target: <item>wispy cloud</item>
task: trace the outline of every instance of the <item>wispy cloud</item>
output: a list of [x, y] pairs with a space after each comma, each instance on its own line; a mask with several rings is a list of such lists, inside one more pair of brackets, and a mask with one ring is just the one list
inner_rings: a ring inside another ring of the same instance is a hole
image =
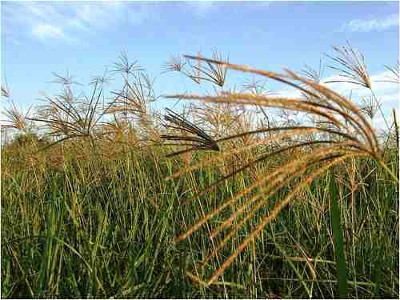
[[42, 42], [58, 40], [70, 43], [84, 40], [86, 35], [93, 35], [100, 30], [109, 30], [119, 25], [126, 23], [133, 25], [137, 25], [151, 17], [151, 12], [138, 3], [127, 3], [115, 1], [90, 2], [84, 3], [75, 2], [61, 3], [55, 1], [53, 2], [18, 2], [3, 4], [3, 8], [2, 15], [4, 19], [3, 35], [7, 35], [10, 38], [21, 40], [28, 37], [34, 38]]
[[359, 19], [355, 19], [348, 22], [343, 25], [342, 28], [343, 31], [360, 32], [382, 31], [399, 25], [399, 14], [393, 14], [382, 18]]
[[66, 37], [63, 30], [59, 27], [53, 26], [55, 25], [45, 24], [41, 24], [34, 26], [32, 29], [32, 35], [37, 38], [42, 40], [51, 39], [63, 39]]

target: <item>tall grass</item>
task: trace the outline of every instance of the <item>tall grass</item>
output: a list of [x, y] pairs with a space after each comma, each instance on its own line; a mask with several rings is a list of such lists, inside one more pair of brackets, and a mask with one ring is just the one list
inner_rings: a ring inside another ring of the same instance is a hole
[[[334, 298], [338, 295], [354, 298], [398, 297], [398, 149], [395, 143], [383, 143], [370, 127], [367, 113], [349, 100], [320, 84], [318, 80], [320, 72], [312, 72], [309, 67], [304, 77], [293, 72], [279, 74], [231, 64], [216, 55], [210, 60], [202, 56], [171, 59], [167, 67], [198, 83], [208, 82], [218, 86], [216, 95], [174, 95], [178, 97], [204, 101], [185, 107], [182, 114], [167, 109], [164, 119], [149, 106], [157, 97], [152, 88], [152, 81], [143, 69], [122, 55], [112, 71], [94, 79], [90, 96], [78, 96], [71, 87], [73, 82], [59, 75], [64, 90], [58, 95], [46, 97], [45, 105], [28, 114], [20, 113], [15, 106], [9, 112], [10, 127], [18, 133], [15, 139], [2, 147], [2, 297], [112, 297], [127, 298], [296, 297]], [[234, 69], [260, 75], [295, 87], [303, 92], [304, 97], [292, 99], [277, 98], [255, 84], [247, 85], [242, 92], [220, 90], [226, 85], [227, 73]], [[308, 124], [282, 123], [267, 111], [271, 106], [303, 112], [313, 117]], [[122, 88], [106, 95], [105, 83], [112, 74], [121, 76]], [[45, 131], [44, 138], [35, 134], [36, 126]], [[393, 131], [387, 137], [392, 141]]]

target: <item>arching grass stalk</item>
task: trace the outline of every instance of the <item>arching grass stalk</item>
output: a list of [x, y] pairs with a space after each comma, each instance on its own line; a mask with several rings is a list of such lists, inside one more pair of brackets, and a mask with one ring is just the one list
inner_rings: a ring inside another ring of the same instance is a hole
[[[272, 169], [262, 175], [247, 187], [237, 192], [200, 219], [188, 226], [187, 230], [176, 238], [174, 242], [179, 242], [187, 238], [209, 222], [213, 218], [224, 213], [229, 208], [237, 204], [240, 199], [255, 192], [250, 201], [244, 201], [217, 229], [213, 230], [210, 239], [222, 235], [222, 241], [207, 257], [203, 263], [204, 267], [208, 260], [217, 255], [238, 232], [242, 226], [251, 224], [253, 218], [279, 192], [290, 186], [292, 191], [286, 193], [282, 200], [278, 200], [266, 216], [262, 217], [252, 232], [245, 236], [239, 246], [233, 249], [233, 252], [215, 272], [206, 283], [211, 284], [217, 280], [247, 246], [255, 240], [269, 223], [273, 221], [284, 207], [297, 198], [299, 192], [330, 168], [341, 163], [347, 158], [362, 157], [372, 157], [394, 178], [398, 180], [391, 170], [383, 163], [378, 140], [371, 126], [354, 103], [332, 90], [314, 81], [298, 75], [288, 70], [283, 74], [260, 70], [249, 67], [201, 57], [185, 56], [189, 59], [199, 60], [218, 65], [225, 68], [263, 76], [295, 88], [303, 93], [304, 98], [282, 98], [266, 95], [221, 91], [215, 96], [204, 96], [189, 94], [181, 94], [168, 96], [172, 98], [238, 105], [248, 105], [277, 108], [302, 112], [314, 117], [312, 126], [271, 127], [248, 131], [218, 139], [214, 139], [201, 129], [178, 115], [170, 112], [166, 116], [167, 126], [174, 133], [163, 135], [164, 140], [172, 141], [178, 146], [181, 142], [192, 147], [170, 154], [173, 156], [197, 150], [219, 151], [216, 157], [194, 165], [187, 166], [167, 178], [171, 179], [183, 174], [210, 165], [219, 157], [223, 160], [229, 153], [223, 153], [223, 143], [242, 137], [267, 133], [271, 136], [265, 140], [265, 144], [270, 139], [281, 143], [279, 148], [261, 148], [266, 152], [258, 157], [237, 167], [234, 171], [206, 187], [187, 202], [205, 195], [208, 191], [256, 164], [270, 160], [273, 155], [280, 153], [285, 160]], [[243, 153], [247, 147], [235, 149], [230, 153]], [[235, 228], [224, 234], [230, 228], [234, 221], [241, 219]], [[325, 126], [321, 126], [314, 120], [319, 118], [324, 121]], [[362, 85], [369, 77], [362, 77], [359, 81]], [[360, 66], [358, 76], [363, 75], [364, 70]], [[313, 135], [305, 137], [306, 131]], [[270, 134], [277, 131], [277, 135]], [[365, 86], [370, 86], [366, 81]], [[288, 138], [293, 140], [288, 142]]]

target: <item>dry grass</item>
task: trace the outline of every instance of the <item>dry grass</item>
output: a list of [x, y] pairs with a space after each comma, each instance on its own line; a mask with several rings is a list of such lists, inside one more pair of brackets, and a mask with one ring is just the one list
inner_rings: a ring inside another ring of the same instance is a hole
[[363, 86], [370, 89], [371, 87], [371, 81], [368, 73], [363, 54], [352, 47], [348, 41], [347, 45], [339, 46], [333, 46], [334, 51], [337, 53], [337, 56], [333, 56], [327, 55], [339, 66], [329, 66], [330, 68], [340, 72], [338, 75], [344, 79], [329, 81], [327, 81], [332, 83], [337, 82], [342, 82], [351, 83]]
[[38, 117], [30, 118], [30, 120], [44, 124], [49, 131], [48, 135], [56, 139], [49, 147], [71, 139], [88, 139], [92, 141], [100, 137], [99, 127], [99, 123], [102, 117], [106, 114], [113, 104], [109, 104], [106, 108], [102, 109], [101, 105], [103, 98], [103, 90], [96, 84], [93, 88], [90, 97], [77, 98], [67, 89], [64, 94], [53, 97], [46, 96], [47, 104], [41, 107]]
[[29, 131], [30, 125], [29, 117], [30, 115], [30, 109], [24, 112], [22, 109], [17, 108], [17, 107], [14, 102], [11, 102], [10, 107], [4, 109], [4, 115], [6, 116], [7, 120], [4, 121], [6, 122], [3, 126], [6, 128], [12, 128], [26, 133], [28, 129]]
[[[165, 71], [169, 72], [172, 71], [179, 72], [185, 76], [191, 79], [199, 85], [202, 81], [206, 81], [214, 84], [222, 88], [225, 84], [227, 71], [226, 68], [221, 65], [212, 64], [207, 61], [203, 61], [198, 60], [196, 65], [191, 62], [187, 58], [185, 62], [179, 55], [175, 57], [171, 57], [170, 59], [164, 66]], [[228, 58], [224, 58], [222, 53], [214, 51], [212, 55], [213, 59], [228, 62]], [[202, 65], [203, 62], [206, 65]]]
[[[252, 93], [238, 93], [222, 91], [215, 96], [206, 96], [187, 94], [172, 95], [167, 97], [189, 100], [196, 100], [213, 103], [235, 105], [248, 105], [278, 108], [306, 113], [323, 119], [328, 128], [313, 124], [307, 127], [299, 126], [276, 128], [265, 128], [254, 131], [246, 131], [240, 134], [214, 140], [207, 136], [207, 144], [214, 147], [193, 147], [182, 151], [191, 151], [199, 149], [218, 150], [217, 144], [244, 136], [258, 134], [262, 132], [286, 131], [286, 133], [273, 136], [262, 143], [266, 143], [286, 138], [301, 138], [301, 134], [313, 132], [325, 132], [328, 139], [321, 139], [321, 134], [315, 134], [312, 139], [285, 147], [283, 142], [280, 149], [268, 152], [253, 160], [213, 183], [192, 198], [192, 200], [204, 195], [224, 181], [229, 179], [246, 169], [277, 154], [288, 153], [286, 161], [272, 172], [270, 170], [252, 184], [225, 201], [216, 208], [193, 224], [182, 234], [176, 238], [174, 242], [179, 242], [187, 238], [204, 225], [210, 226], [209, 221], [226, 210], [243, 197], [258, 189], [255, 196], [240, 206], [212, 232], [210, 238], [214, 238], [218, 235], [224, 237], [203, 262], [202, 267], [213, 257], [218, 257], [218, 253], [225, 247], [230, 239], [263, 207], [267, 204], [269, 199], [284, 187], [293, 185], [293, 190], [271, 208], [269, 213], [260, 220], [250, 235], [246, 236], [233, 252], [208, 280], [206, 284], [211, 284], [217, 280], [245, 248], [259, 235], [266, 225], [275, 219], [283, 208], [296, 198], [297, 194], [319, 176], [329, 169], [351, 158], [358, 157], [370, 157], [381, 163], [381, 152], [377, 137], [360, 109], [353, 102], [330, 89], [318, 83], [319, 75], [308, 71], [308, 79], [288, 70], [283, 74], [260, 70], [245, 66], [232, 64], [213, 59], [207, 59], [200, 56], [186, 56], [187, 58], [212, 64], [225, 68], [264, 76], [291, 86], [301, 91], [307, 97], [301, 98], [284, 98]], [[348, 71], [340, 69], [348, 81], [370, 88], [370, 83], [362, 55], [350, 48], [334, 48], [343, 57], [334, 59], [339, 63], [348, 68]], [[226, 152], [194, 165], [187, 166], [167, 178], [170, 179], [209, 165], [220, 159], [242, 152], [246, 148], [241, 148]], [[181, 141], [197, 140], [196, 136], [163, 136], [168, 140]], [[222, 233], [236, 222], [237, 226], [226, 235]], [[235, 221], [245, 214], [241, 221]], [[253, 209], [249, 210], [253, 204]]]

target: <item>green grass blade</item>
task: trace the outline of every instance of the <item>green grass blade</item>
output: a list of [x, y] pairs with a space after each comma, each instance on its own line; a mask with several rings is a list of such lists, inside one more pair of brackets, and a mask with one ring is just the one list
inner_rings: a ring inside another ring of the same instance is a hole
[[337, 268], [337, 274], [339, 297], [342, 298], [346, 298], [347, 290], [347, 285], [346, 262], [344, 253], [343, 240], [343, 234], [341, 226], [339, 205], [338, 204], [339, 196], [338, 198], [337, 188], [333, 172], [331, 174], [330, 187], [332, 204], [331, 208], [332, 220], [332, 224], [334, 240], [335, 250], [335, 256]]

